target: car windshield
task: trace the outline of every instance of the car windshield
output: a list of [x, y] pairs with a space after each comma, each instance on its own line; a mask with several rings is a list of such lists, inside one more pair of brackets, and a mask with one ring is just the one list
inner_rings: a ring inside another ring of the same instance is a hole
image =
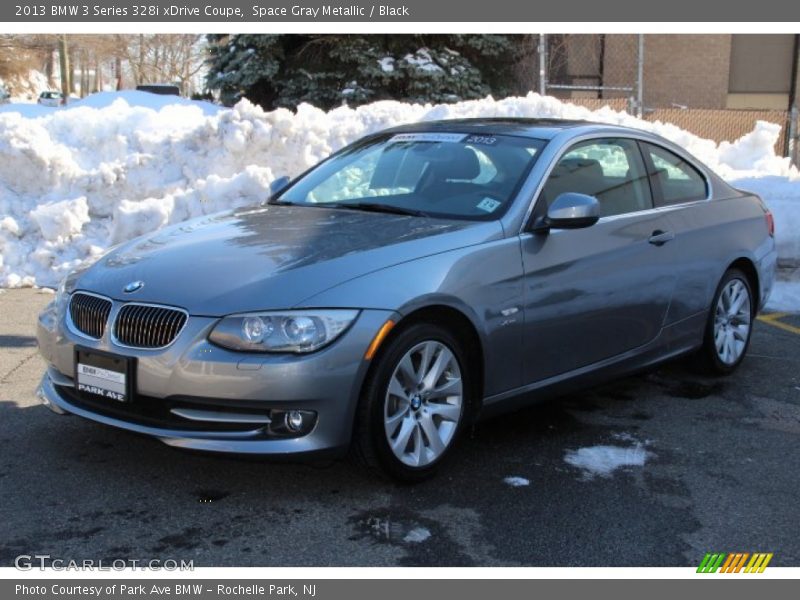
[[274, 201], [301, 205], [352, 208], [449, 218], [474, 219], [495, 219], [504, 212], [545, 144], [543, 140], [514, 136], [459, 133], [405, 133], [374, 138], [345, 149], [303, 176]]

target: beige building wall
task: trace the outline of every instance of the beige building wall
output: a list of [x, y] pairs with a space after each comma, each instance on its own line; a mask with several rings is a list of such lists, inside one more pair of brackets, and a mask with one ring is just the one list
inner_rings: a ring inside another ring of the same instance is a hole
[[[644, 106], [648, 108], [769, 109], [786, 110], [789, 103], [794, 35], [666, 34], [646, 34], [644, 38]], [[636, 95], [638, 47], [639, 36], [631, 34], [608, 34], [603, 45], [597, 35], [565, 35], [566, 50], [558, 63], [559, 77], [574, 85], [596, 85], [601, 81], [607, 87], [633, 88], [629, 91], [616, 90], [586, 91], [551, 90], [557, 96], [579, 98], [628, 98]], [[796, 98], [800, 98], [800, 76], [798, 78]]]
[[796, 36], [789, 34], [737, 34], [732, 36], [731, 62], [727, 108], [767, 108], [786, 110], [789, 105], [791, 93], [792, 71], [795, 66], [795, 52]]
[[676, 105], [698, 108], [725, 108], [727, 103], [731, 50], [731, 36], [724, 34], [686, 35], [681, 34], [665, 35], [645, 35], [644, 70], [644, 104], [648, 107], [668, 107]]
[[725, 108], [736, 109], [761, 109], [786, 110], [789, 102], [789, 93], [730, 93], [728, 95]]

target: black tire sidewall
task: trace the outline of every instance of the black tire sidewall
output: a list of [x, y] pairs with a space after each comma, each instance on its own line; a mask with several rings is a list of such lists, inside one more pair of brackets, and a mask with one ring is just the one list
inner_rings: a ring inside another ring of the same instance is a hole
[[[710, 309], [709, 317], [706, 327], [703, 352], [705, 361], [712, 371], [721, 374], [729, 374], [737, 369], [746, 356], [752, 338], [753, 322], [756, 312], [752, 288], [746, 275], [738, 269], [730, 269], [725, 273], [717, 288]], [[751, 310], [751, 321], [745, 346], [740, 357], [733, 364], [726, 364], [719, 358], [714, 340], [714, 329], [716, 308], [723, 289], [733, 280], [738, 280], [743, 283], [749, 295]]]
[[[449, 457], [468, 420], [471, 400], [472, 380], [462, 342], [453, 334], [446, 329], [431, 323], [417, 323], [407, 327], [389, 340], [376, 358], [376, 363], [365, 388], [363, 399], [367, 404], [365, 430], [361, 433], [369, 436], [368, 440], [382, 469], [395, 480], [411, 482], [424, 479], [432, 475]], [[389, 380], [399, 362], [410, 349], [423, 341], [435, 341], [445, 344], [455, 356], [461, 371], [463, 396], [462, 401], [462, 413], [452, 440], [443, 454], [433, 462], [423, 467], [411, 467], [401, 462], [392, 451], [384, 429], [384, 407]]]

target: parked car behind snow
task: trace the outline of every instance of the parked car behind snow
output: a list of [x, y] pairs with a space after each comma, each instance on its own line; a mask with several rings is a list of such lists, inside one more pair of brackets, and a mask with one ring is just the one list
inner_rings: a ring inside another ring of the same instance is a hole
[[179, 87], [173, 84], [165, 84], [148, 84], [138, 85], [136, 88], [137, 91], [142, 91], [162, 95], [171, 95], [180, 96], [180, 91]]
[[57, 107], [62, 104], [63, 96], [62, 92], [55, 91], [49, 90], [51, 91], [43, 91], [39, 96], [37, 102], [40, 105], [53, 107]]

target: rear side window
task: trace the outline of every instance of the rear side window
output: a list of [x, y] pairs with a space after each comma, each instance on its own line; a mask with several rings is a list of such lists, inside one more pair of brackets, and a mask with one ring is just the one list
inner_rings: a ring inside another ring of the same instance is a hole
[[644, 152], [650, 163], [649, 167], [656, 206], [664, 206], [705, 199], [708, 195], [707, 183], [705, 179], [696, 168], [683, 159], [672, 152], [661, 147], [647, 143], [643, 143]]
[[602, 217], [635, 212], [652, 208], [651, 192], [644, 163], [636, 141], [628, 139], [614, 138], [592, 140], [579, 143], [569, 149], [560, 159], [551, 173], [542, 191], [543, 196], [548, 206], [562, 193], [572, 192], [595, 196], [599, 201]]

